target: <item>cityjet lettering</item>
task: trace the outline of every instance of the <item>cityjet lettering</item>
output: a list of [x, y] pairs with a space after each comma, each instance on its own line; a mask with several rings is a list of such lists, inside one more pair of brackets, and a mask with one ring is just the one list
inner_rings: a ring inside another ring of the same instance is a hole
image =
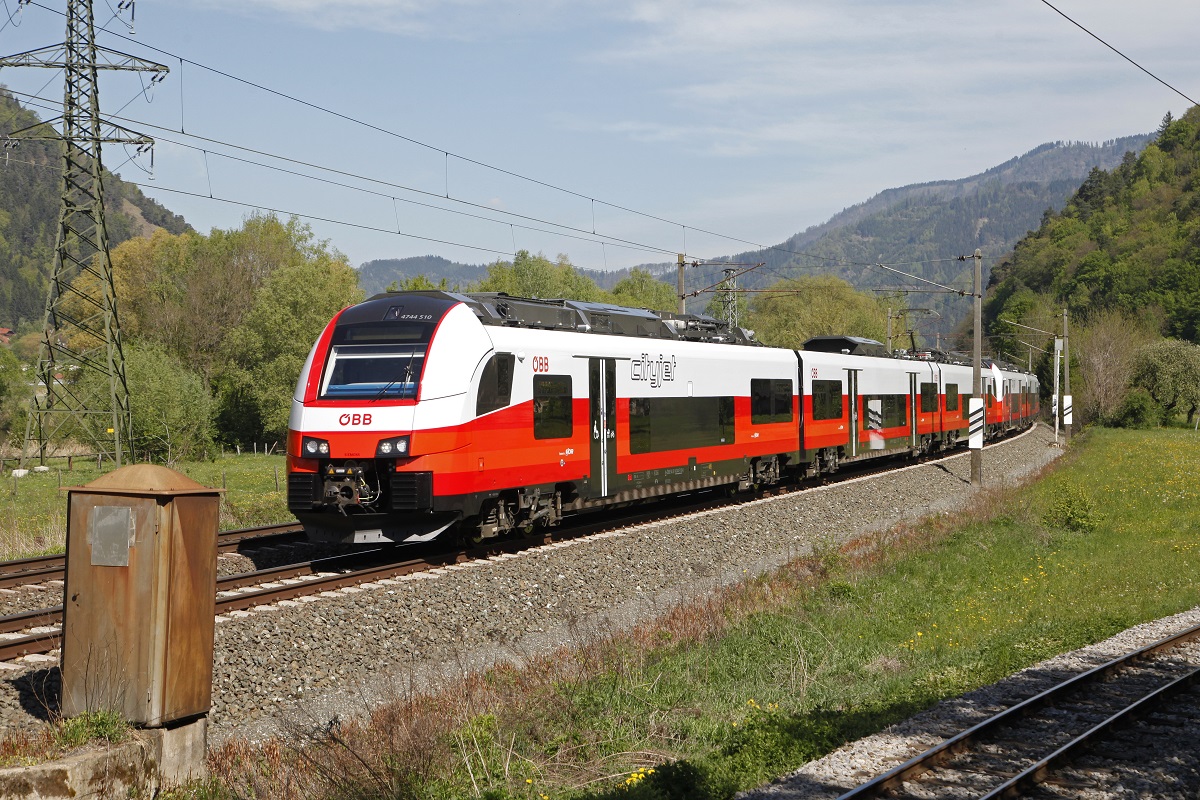
[[673, 382], [675, 378], [676, 360], [673, 355], [667, 360], [661, 353], [656, 360], [652, 360], [649, 354], [643, 353], [640, 358], [632, 359], [631, 376], [632, 381], [648, 381], [653, 388], [658, 388], [663, 382]]

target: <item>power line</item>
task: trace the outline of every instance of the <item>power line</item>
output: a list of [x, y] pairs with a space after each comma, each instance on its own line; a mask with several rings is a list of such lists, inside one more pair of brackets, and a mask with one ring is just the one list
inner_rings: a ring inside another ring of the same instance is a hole
[[1172, 91], [1181, 96], [1191, 104], [1196, 105], [1197, 101], [1193, 100], [1181, 91], [1163, 79], [1153, 73], [1075, 20], [1066, 14], [1046, 0], [1041, 0], [1042, 3], [1112, 51], [1144, 73]]
[[246, 207], [283, 215], [340, 225], [352, 228], [406, 237], [433, 243], [443, 244], [507, 256], [514, 256], [516, 253], [430, 237], [358, 223], [310, 214], [295, 212], [263, 205], [189, 191], [130, 181], [124, 181], [140, 188], [156, 188], [171, 193]]
[[[417, 188], [264, 151], [151, 123], [115, 115], [108, 115], [112, 118], [161, 131], [169, 131], [195, 140], [261, 156], [304, 167], [455, 203], [584, 234], [578, 236], [535, 228], [525, 225], [514, 225], [525, 230], [563, 237], [594, 244], [609, 243], [618, 247], [673, 256], [675, 251], [653, 245], [603, 234], [595, 233], [576, 227], [510, 211], [492, 209], [481, 204]], [[279, 172], [384, 198], [511, 227], [514, 223], [412, 200], [317, 176], [291, 170], [274, 165], [217, 152], [159, 135], [158, 140], [182, 147]], [[27, 98], [33, 97], [45, 103], [52, 102], [46, 98], [10, 89], [10, 93]], [[27, 106], [42, 108], [50, 107], [26, 101]], [[585, 238], [589, 235], [598, 238]]]
[[[109, 34], [179, 60], [181, 64], [188, 63], [226, 78], [297, 103], [442, 154], [448, 159], [452, 156], [456, 159], [587, 200], [593, 205], [598, 202], [606, 206], [667, 224], [680, 226], [686, 232], [688, 226], [678, 222], [594, 198], [588, 195], [472, 159], [394, 132], [341, 113], [186, 58], [162, 49], [148, 45], [113, 31], [105, 30]], [[450, 196], [448, 191], [443, 195], [348, 172], [334, 168], [290, 158], [210, 138], [188, 133], [182, 129], [178, 130], [140, 121], [116, 117], [142, 126], [171, 131], [199, 140], [306, 167], [424, 195], [446, 200], [471, 207], [495, 211], [489, 207]], [[214, 153], [229, 159], [296, 176], [403, 202], [498, 224], [513, 224], [491, 218], [422, 203], [310, 175], [247, 159], [242, 159], [228, 154]], [[500, 210], [501, 214], [582, 234], [600, 237], [618, 246], [670, 255], [674, 250], [612, 236], [536, 217]], [[696, 231], [753, 246], [762, 251], [772, 251], [798, 257], [815, 259], [824, 262], [825, 266], [850, 266], [883, 267], [878, 263], [848, 262], [832, 257], [775, 246], [768, 246], [701, 228], [691, 227]], [[562, 236], [584, 242], [604, 245], [605, 241], [570, 235], [555, 231], [547, 231], [521, 225], [522, 229], [545, 234]], [[389, 231], [359, 224], [327, 220], [336, 223], [365, 229]], [[208, 150], [184, 143], [163, 139], [174, 144], [204, 152], [207, 156]], [[36, 2], [30, 4], [54, 13], [62, 13]], [[925, 262], [904, 262], [908, 264], [937, 263], [946, 259], [938, 259]], [[174, 190], [183, 194], [205, 197], [198, 193]], [[314, 215], [296, 215], [317, 220], [324, 219]], [[780, 275], [776, 270], [769, 270], [773, 274]], [[917, 280], [925, 280], [915, 276], [910, 276]], [[793, 265], [803, 269], [805, 265]], [[122, 110], [130, 104], [126, 103]], [[14, 93], [29, 96], [24, 93]]]
[[[220, 153], [159, 135], [158, 140], [168, 143], [278, 172], [409, 204], [501, 225], [507, 225], [538, 233], [558, 236], [592, 244], [610, 244], [628, 249], [670, 255], [674, 251], [654, 245], [600, 233], [590, 232], [585, 229], [511, 211], [499, 210], [500, 214], [537, 223], [556, 227], [582, 235], [573, 235], [556, 231], [551, 231], [513, 223], [484, 216], [415, 201], [333, 180], [296, 171], [250, 159], [245, 159], [225, 153]], [[109, 115], [113, 118], [143, 127], [180, 134], [194, 140], [229, 148], [304, 167], [438, 199], [443, 199], [469, 207], [492, 211], [489, 207], [451, 196], [444, 196], [430, 191], [318, 164], [183, 131], [132, 118]], [[800, 251], [784, 251], [802, 257], [816, 257], [826, 259], [828, 263], [821, 266], [858, 266], [892, 268], [876, 263], [844, 261]], [[932, 264], [960, 260], [955, 257], [916, 262], [900, 262], [904, 265]], [[8, 91], [26, 98], [32, 97], [45, 103], [52, 102], [46, 98], [13, 90]], [[731, 262], [721, 261], [704, 262], [703, 266], [718, 267]], [[323, 218], [311, 215], [296, 214], [303, 217], [318, 220]], [[769, 268], [765, 270], [782, 278], [778, 270]], [[370, 230], [377, 230], [371, 226], [356, 226]], [[183, 192], [200, 197], [204, 194]], [[926, 280], [915, 276], [910, 276], [917, 280]], [[152, 189], [157, 184], [146, 186]], [[805, 265], [794, 265], [803, 269]], [[586, 238], [592, 235], [599, 238]], [[377, 229], [388, 233], [386, 229]], [[470, 245], [460, 245], [466, 247], [474, 247]]]

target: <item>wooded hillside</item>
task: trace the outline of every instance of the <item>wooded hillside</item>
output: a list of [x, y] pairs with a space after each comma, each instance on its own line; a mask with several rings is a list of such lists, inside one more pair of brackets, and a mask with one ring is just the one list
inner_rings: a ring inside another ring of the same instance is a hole
[[[52, 270], [58, 220], [62, 159], [59, 143], [24, 141], [0, 154], [0, 258], [0, 325], [19, 330], [32, 324], [41, 325], [46, 300], [48, 280]], [[190, 229], [185, 221], [142, 193], [138, 188], [106, 172], [105, 180], [107, 229], [112, 246], [159, 228], [178, 234]], [[21, 107], [12, 96], [0, 88], [0, 137], [39, 122], [38, 115]]]

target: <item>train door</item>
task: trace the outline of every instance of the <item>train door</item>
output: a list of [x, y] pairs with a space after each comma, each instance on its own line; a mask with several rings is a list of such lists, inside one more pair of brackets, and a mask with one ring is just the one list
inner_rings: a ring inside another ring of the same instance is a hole
[[592, 497], [607, 497], [616, 490], [616, 360], [611, 358], [589, 358], [590, 436], [591, 443], [589, 492]]
[[858, 379], [859, 370], [853, 369], [847, 369], [847, 395], [850, 409], [849, 428], [850, 432], [848, 452], [849, 457], [856, 457], [859, 453], [860, 419]]

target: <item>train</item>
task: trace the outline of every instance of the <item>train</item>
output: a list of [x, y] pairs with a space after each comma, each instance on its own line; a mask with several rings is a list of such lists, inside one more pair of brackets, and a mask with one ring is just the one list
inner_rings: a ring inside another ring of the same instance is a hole
[[[815, 337], [798, 350], [761, 345], [749, 331], [700, 315], [652, 311], [603, 303], [443, 291], [381, 293], [339, 312], [322, 331], [302, 368], [291, 405], [287, 446], [287, 506], [314, 540], [411, 544], [451, 536], [475, 542], [535, 527], [558, 525], [567, 515], [701, 490], [747, 489], [834, 472], [847, 463], [886, 456], [920, 456], [960, 446], [968, 439], [972, 368], [964, 361], [930, 352], [887, 353], [879, 342], [852, 336]], [[1036, 375], [988, 361], [983, 372], [984, 418], [980, 432], [988, 440], [1034, 424], [1041, 409]]]

